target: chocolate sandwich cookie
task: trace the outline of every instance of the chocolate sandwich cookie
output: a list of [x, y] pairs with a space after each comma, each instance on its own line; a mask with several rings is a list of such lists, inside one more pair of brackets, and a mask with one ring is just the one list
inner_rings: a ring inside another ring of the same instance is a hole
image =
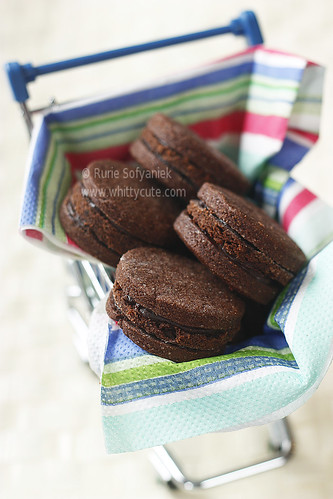
[[192, 200], [176, 220], [174, 226], [179, 236], [196, 257], [216, 275], [225, 281], [229, 287], [244, 296], [263, 304], [267, 304], [299, 271], [306, 262], [306, 257], [298, 246], [290, 238], [279, 225], [262, 210], [251, 202], [227, 190], [213, 184], [205, 183], [198, 192], [198, 200]]
[[149, 245], [172, 248], [178, 245], [177, 238], [172, 225], [179, 212], [179, 206], [173, 198], [163, 197], [163, 190], [152, 180], [146, 178], [144, 170], [137, 166], [116, 161], [105, 160], [91, 163], [83, 172], [82, 180], [76, 183], [63, 201], [60, 211], [60, 220], [65, 231], [76, 244], [85, 251], [108, 265], [116, 266], [122, 254], [132, 248]]
[[204, 182], [211, 182], [225, 187], [240, 194], [244, 194], [250, 187], [249, 182], [232, 161], [223, 154], [211, 147], [201, 138], [185, 126], [162, 114], [156, 114], [150, 118], [139, 139], [134, 142], [130, 149], [132, 155], [141, 166], [151, 171], [159, 181], [169, 188], [176, 189], [180, 196], [188, 200], [196, 196], [198, 190]]
[[161, 249], [141, 247], [129, 251], [123, 255], [117, 267], [115, 283], [107, 301], [106, 309], [109, 316], [118, 322], [124, 333], [135, 343], [150, 353], [178, 362], [213, 356], [223, 353], [226, 345], [239, 330], [244, 309], [244, 303], [203, 266], [199, 262]]

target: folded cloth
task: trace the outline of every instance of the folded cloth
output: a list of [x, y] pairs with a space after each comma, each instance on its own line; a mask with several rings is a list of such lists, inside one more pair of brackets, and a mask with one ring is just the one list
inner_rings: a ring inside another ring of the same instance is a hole
[[[109, 328], [105, 351], [105, 341], [101, 338], [99, 351], [104, 353], [104, 364], [101, 380], [101, 397], [104, 432], [107, 451], [113, 453], [132, 451], [213, 431], [228, 431], [265, 423], [284, 417], [304, 403], [314, 393], [331, 362], [333, 350], [333, 241], [311, 260], [309, 264], [289, 285], [277, 300], [269, 320], [276, 330], [267, 328], [245, 342], [231, 346], [225, 355], [182, 363], [175, 363], [146, 353], [125, 336], [113, 321], [109, 322], [105, 312], [99, 309], [100, 320], [104, 313], [104, 331]], [[96, 329], [92, 320], [91, 331]]]
[[291, 179], [291, 170], [318, 139], [324, 69], [303, 58], [258, 46], [148, 87], [126, 93], [60, 107], [44, 114], [34, 131], [28, 163], [20, 229], [23, 236], [37, 245], [60, 254], [95, 261], [71, 241], [62, 230], [58, 215], [59, 207], [69, 187], [91, 160], [109, 158], [127, 160], [129, 144], [137, 138], [149, 117], [158, 111], [168, 114], [188, 126], [234, 160], [253, 183], [254, 197], [270, 214], [278, 219], [311, 260], [307, 268], [295, 278], [277, 299], [264, 330], [253, 338], [230, 348], [224, 356], [177, 364], [146, 353], [129, 340], [113, 322], [109, 322], [101, 301], [91, 320], [89, 345], [91, 366], [101, 379], [101, 400], [107, 451], [114, 453], [140, 449], [216, 430], [229, 430], [270, 421], [286, 415], [305, 401], [319, 384], [332, 358], [333, 312], [333, 245], [329, 243], [333, 234], [333, 209]]
[[[108, 452], [113, 453], [135, 450], [214, 431], [227, 431], [270, 422], [286, 416], [303, 404], [315, 391], [327, 371], [333, 355], [333, 208], [328, 206], [290, 178], [281, 189], [277, 208], [283, 228], [297, 241], [310, 260], [308, 264], [279, 295], [275, 302], [263, 331], [258, 331], [258, 335], [236, 345], [230, 345], [225, 355], [178, 364], [146, 353], [125, 336], [115, 323], [108, 318], [102, 302], [98, 308], [100, 330], [105, 333], [98, 336], [99, 346], [94, 348], [105, 358], [101, 376], [101, 398], [105, 439]], [[92, 320], [90, 330], [96, 333], [96, 321]]]

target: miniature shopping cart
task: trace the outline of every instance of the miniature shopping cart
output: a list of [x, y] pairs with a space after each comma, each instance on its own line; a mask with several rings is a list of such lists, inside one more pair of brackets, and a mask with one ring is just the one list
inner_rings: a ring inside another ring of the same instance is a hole
[[[64, 61], [48, 64], [36, 67], [30, 64], [22, 65], [16, 62], [9, 63], [6, 67], [7, 73], [13, 92], [15, 100], [19, 103], [23, 117], [30, 135], [33, 129], [33, 122], [36, 114], [47, 112], [52, 112], [52, 108], [61, 109], [61, 105], [52, 103], [44, 109], [32, 110], [28, 104], [29, 95], [27, 88], [28, 84], [40, 76], [54, 72], [90, 64], [151, 50], [203, 39], [228, 33], [244, 37], [248, 46], [255, 46], [263, 43], [259, 26], [253, 11], [245, 11], [227, 26], [124, 48]], [[209, 488], [276, 468], [285, 464], [292, 452], [292, 437], [285, 417], [269, 425], [270, 438], [269, 442], [272, 454], [269, 458], [244, 467], [202, 479], [189, 478], [178, 464], [167, 446], [159, 446], [153, 449], [152, 460], [162, 480], [172, 487], [189, 490]], [[87, 360], [87, 349], [88, 323], [91, 313], [95, 307], [105, 296], [111, 288], [114, 278], [114, 270], [101, 264], [79, 259], [70, 259], [67, 264], [72, 283], [67, 287], [68, 307], [69, 317], [75, 331], [75, 343], [83, 360]]]

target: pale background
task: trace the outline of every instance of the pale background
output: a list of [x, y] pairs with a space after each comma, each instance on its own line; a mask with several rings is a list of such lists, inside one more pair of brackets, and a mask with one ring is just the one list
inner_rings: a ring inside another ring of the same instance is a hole
[[[170, 498], [174, 494], [159, 484], [145, 452], [107, 457], [104, 447], [100, 416], [98, 380], [80, 360], [73, 345], [71, 328], [67, 320], [64, 293], [64, 267], [61, 259], [31, 246], [18, 236], [17, 230], [24, 166], [28, 149], [28, 141], [23, 124], [4, 77], [1, 72], [0, 112], [1, 122], [0, 144], [1, 166], [0, 173], [1, 227], [0, 266], [1, 270], [0, 369], [0, 497], [4, 499], [19, 498], [67, 499], [120, 498]], [[258, 15], [267, 45], [299, 54], [328, 66], [320, 142], [298, 168], [297, 176], [306, 185], [332, 203], [333, 84], [333, 4], [328, 0], [293, 0], [273, 1], [170, 0], [163, 2], [148, 0], [97, 0], [93, 2], [74, 0], [30, 0], [1, 0], [0, 5], [0, 41], [1, 63], [13, 60], [38, 64], [222, 25], [247, 8], [253, 8]], [[296, 439], [295, 458], [280, 470], [195, 495], [206, 498], [228, 497], [235, 498], [293, 498], [312, 499], [333, 497], [333, 372], [331, 368], [316, 394], [290, 418]], [[244, 47], [244, 41], [227, 36], [129, 58], [44, 78], [31, 86], [31, 95], [35, 105], [44, 104], [53, 96], [61, 101], [149, 80], [154, 77], [198, 64]], [[193, 466], [205, 472], [213, 468], [230, 467], [259, 452], [262, 447], [262, 434], [247, 430], [244, 435], [228, 434], [200, 441], [206, 452], [203, 465], [198, 457]], [[199, 444], [196, 440], [187, 444], [186, 451], [192, 458]]]

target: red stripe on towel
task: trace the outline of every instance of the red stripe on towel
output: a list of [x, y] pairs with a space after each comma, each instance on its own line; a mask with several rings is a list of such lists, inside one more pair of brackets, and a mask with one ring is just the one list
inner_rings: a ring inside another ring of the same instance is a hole
[[291, 132], [298, 136], [303, 137], [309, 140], [310, 142], [315, 143], [318, 139], [318, 134], [308, 132], [298, 129], [290, 128], [289, 127], [288, 132]]
[[264, 116], [248, 112], [247, 112], [245, 117], [245, 111], [238, 111], [214, 120], [209, 120], [192, 125], [189, 127], [205, 139], [218, 139], [225, 133], [237, 133], [246, 132], [268, 136], [279, 140], [283, 140], [288, 126], [288, 120], [280, 117]]
[[283, 227], [286, 232], [288, 231], [289, 227], [293, 220], [298, 214], [298, 213], [314, 200], [317, 199], [315, 195], [306, 189], [304, 189], [297, 195], [295, 197], [291, 202], [286, 210], [284, 214], [282, 223]]
[[41, 241], [43, 241], [43, 234], [40, 232], [34, 229], [25, 229], [25, 233], [27, 237]]
[[66, 153], [66, 157], [70, 164], [73, 177], [75, 177], [75, 171], [84, 169], [89, 163], [95, 160], [108, 159], [122, 160], [126, 161], [126, 160], [130, 159], [129, 150], [129, 144], [122, 144], [122, 145], [110, 147], [105, 149], [91, 151], [78, 153], [70, 152]]

